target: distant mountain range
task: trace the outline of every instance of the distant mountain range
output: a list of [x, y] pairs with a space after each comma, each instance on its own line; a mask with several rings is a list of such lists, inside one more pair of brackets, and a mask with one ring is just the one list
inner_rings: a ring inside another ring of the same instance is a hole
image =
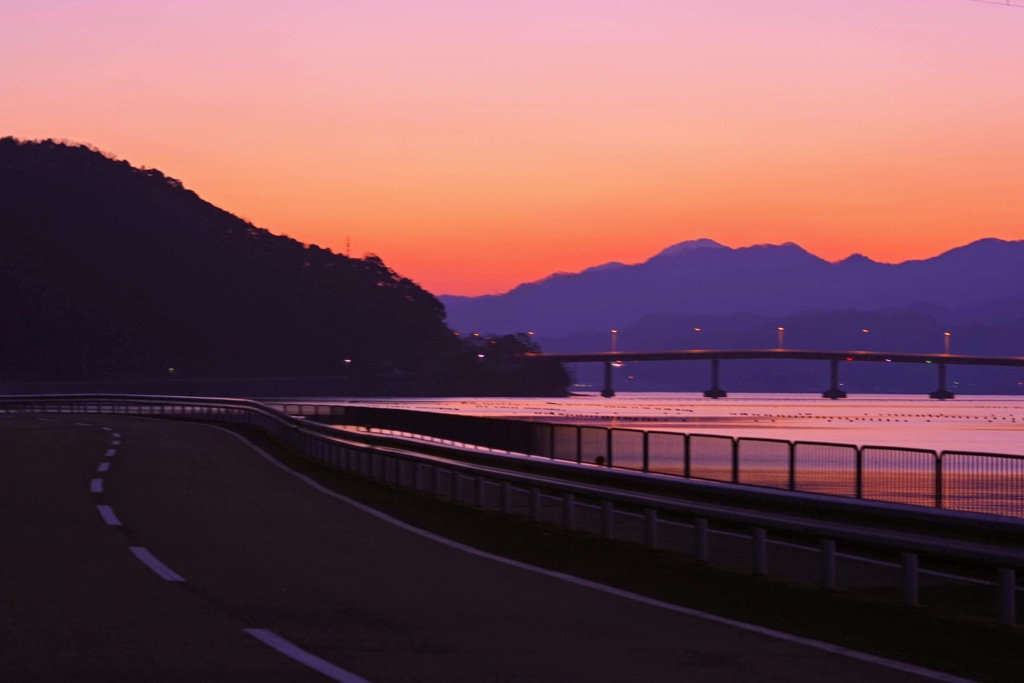
[[[948, 331], [953, 353], [1024, 356], [1024, 241], [981, 240], [925, 260], [883, 265], [859, 254], [832, 264], [791, 243], [731, 249], [708, 239], [677, 243], [641, 264], [608, 263], [573, 274], [560, 273], [495, 296], [441, 298], [449, 311], [449, 323], [456, 329], [471, 331], [531, 331], [546, 352], [609, 351], [615, 328], [617, 349], [643, 351], [696, 348], [713, 349], [774, 348], [779, 344], [778, 327], [783, 327], [785, 348], [943, 353]], [[733, 391], [822, 391], [825, 372], [812, 363], [778, 362], [730, 362], [723, 367], [723, 377]], [[641, 391], [691, 391], [707, 389], [707, 368], [698, 363], [635, 363], [618, 371], [620, 388]], [[856, 364], [843, 372], [848, 391], [927, 393], [935, 388], [933, 374], [920, 367], [894, 367], [881, 364]], [[1024, 373], [1005, 369], [959, 368], [950, 371], [950, 386], [958, 393], [1024, 394]], [[598, 365], [576, 365], [577, 384], [593, 388], [601, 382]]]
[[880, 263], [858, 254], [835, 263], [828, 262], [791, 243], [730, 249], [707, 238], [673, 245], [644, 262], [632, 265], [611, 262], [576, 273], [559, 273], [539, 281], [521, 285], [504, 294], [475, 297], [440, 296], [447, 309], [449, 323], [454, 329], [484, 331], [532, 330], [548, 339], [581, 330], [621, 328], [654, 314], [724, 315], [742, 313], [781, 316], [812, 310], [872, 310], [921, 306], [970, 312], [998, 301], [1024, 301], [1024, 241], [981, 240], [928, 259], [895, 264]]

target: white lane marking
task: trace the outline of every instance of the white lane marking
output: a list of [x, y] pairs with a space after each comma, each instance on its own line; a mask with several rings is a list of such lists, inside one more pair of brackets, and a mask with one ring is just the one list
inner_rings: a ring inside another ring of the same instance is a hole
[[369, 683], [367, 680], [335, 665], [302, 649], [273, 632], [265, 629], [245, 628], [245, 632], [272, 648], [289, 657], [323, 674], [333, 680], [345, 683]]
[[102, 518], [108, 525], [115, 526], [121, 526], [121, 523], [109, 505], [97, 505], [97, 508]]
[[117, 446], [121, 445], [121, 441], [118, 439], [116, 439], [111, 442], [112, 447], [113, 446]]
[[108, 426], [104, 426], [100, 428], [105, 431], [113, 431], [113, 428], [112, 428]]
[[324, 494], [346, 503], [374, 517], [415, 534], [469, 554], [578, 585], [626, 599], [682, 614], [691, 617], [722, 624], [787, 642], [795, 643], [826, 652], [870, 663], [945, 683], [975, 683], [968, 679], [824, 642], [802, 637], [665, 602], [613, 587], [486, 552], [413, 526], [329, 489], [308, 477], [288, 467], [245, 438], [225, 428], [209, 424], [213, 428], [226, 432], [246, 444], [267, 461]]
[[90, 427], [96, 426], [91, 423], [75, 422], [77, 423], [73, 423], [77, 426]]
[[110, 469], [111, 463], [109, 462], [103, 462], [98, 465], [97, 472], [106, 472]]
[[95, 493], [103, 493], [103, 478], [93, 478], [90, 483], [90, 492]]
[[116, 449], [112, 448], [111, 448], [106, 451], [105, 456], [106, 457], [114, 457], [116, 454]]
[[118, 432], [113, 432], [110, 436], [114, 439], [119, 439], [121, 438], [121, 434]]
[[144, 547], [138, 546], [130, 546], [131, 552], [142, 562], [159, 576], [167, 581], [180, 582], [185, 582], [184, 578], [176, 573], [163, 563], [154, 557], [150, 551]]

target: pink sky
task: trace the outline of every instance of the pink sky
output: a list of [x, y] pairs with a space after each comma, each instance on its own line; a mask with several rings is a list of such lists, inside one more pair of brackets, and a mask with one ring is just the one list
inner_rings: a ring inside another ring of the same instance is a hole
[[512, 2], [379, 0], [216, 1], [0, 0], [0, 135], [85, 141], [133, 163], [162, 169], [208, 200], [269, 230], [342, 251], [350, 237], [353, 256], [371, 252], [435, 293], [492, 294], [560, 270], [575, 270], [611, 260], [640, 261], [674, 242], [706, 236], [731, 246], [792, 241], [831, 261], [859, 251], [884, 262], [923, 258], [981, 237], [1024, 239], [1024, 9], [964, 0], [557, 0]]

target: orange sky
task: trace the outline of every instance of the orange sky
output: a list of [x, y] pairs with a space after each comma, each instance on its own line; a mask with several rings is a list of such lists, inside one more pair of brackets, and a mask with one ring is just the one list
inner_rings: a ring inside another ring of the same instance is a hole
[[100, 0], [0, 4], [0, 134], [88, 142], [135, 164], [159, 168], [210, 201], [267, 229], [342, 251], [350, 237], [354, 256], [372, 252], [435, 293], [492, 294], [560, 270], [576, 270], [611, 260], [635, 263], [678, 241], [707, 236], [729, 246], [792, 241], [831, 261], [859, 251], [884, 262], [923, 258], [981, 237], [1024, 239], [1024, 9], [960, 0], [859, 0], [521, 1], [516, 3], [300, 0], [292, 3]]

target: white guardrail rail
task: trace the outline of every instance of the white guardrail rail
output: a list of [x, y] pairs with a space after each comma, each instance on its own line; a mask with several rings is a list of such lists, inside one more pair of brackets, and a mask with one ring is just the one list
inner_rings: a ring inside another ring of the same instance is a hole
[[578, 513], [583, 508], [598, 510], [600, 536], [620, 539], [615, 524], [625, 516], [642, 520], [641, 543], [658, 548], [659, 533], [668, 523], [692, 528], [690, 553], [700, 562], [711, 561], [709, 537], [716, 527], [747, 530], [752, 573], [767, 576], [769, 536], [803, 540], [817, 549], [820, 588], [836, 590], [838, 546], [888, 553], [899, 557], [903, 603], [918, 605], [923, 559], [943, 561], [991, 577], [973, 581], [994, 586], [994, 614], [1000, 624], [1017, 625], [1017, 577], [1024, 568], [1024, 524], [1021, 520], [857, 500], [840, 500], [812, 494], [746, 488], [738, 485], [674, 480], [643, 473], [626, 472], [569, 463], [532, 460], [524, 467], [529, 458], [447, 443], [438, 443], [333, 427], [285, 414], [269, 405], [251, 400], [161, 396], [109, 395], [0, 396], [0, 413], [72, 413], [170, 417], [246, 425], [263, 431], [306, 457], [347, 473], [481, 508], [493, 499], [495, 508], [509, 515], [521, 510], [534, 521], [553, 521], [569, 529], [578, 529]]

